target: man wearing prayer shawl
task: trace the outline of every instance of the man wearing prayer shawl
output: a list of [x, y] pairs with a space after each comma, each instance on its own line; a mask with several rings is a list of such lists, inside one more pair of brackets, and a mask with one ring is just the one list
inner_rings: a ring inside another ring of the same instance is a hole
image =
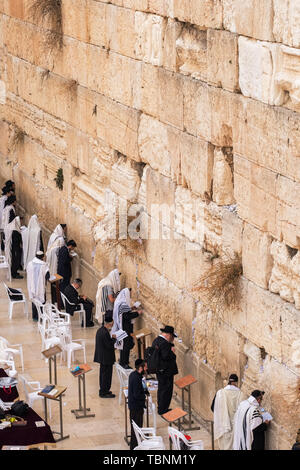
[[118, 269], [114, 269], [103, 279], [99, 282], [97, 291], [96, 300], [96, 310], [95, 317], [99, 323], [103, 323], [103, 318], [105, 314], [112, 316], [113, 315], [114, 303], [116, 298], [120, 291], [120, 274]]
[[23, 263], [24, 269], [27, 269], [27, 264], [35, 258], [37, 252], [39, 251], [43, 252], [42, 230], [36, 215], [33, 215], [30, 220], [27, 229], [22, 233], [23, 245]]
[[2, 195], [0, 198], [0, 221], [1, 241], [1, 250], [4, 251], [4, 227], [3, 214], [5, 206], [5, 204], [8, 198], [9, 197], [13, 195], [13, 191], [12, 189], [5, 186], [2, 189]]
[[[58, 252], [61, 247], [65, 245], [66, 237], [65, 233], [67, 228], [66, 224], [60, 224], [56, 226], [54, 231], [49, 238], [46, 255], [46, 261], [49, 267], [50, 276], [54, 276], [57, 272], [58, 260]], [[51, 285], [51, 300], [54, 305], [57, 300], [56, 297], [56, 290], [55, 285], [53, 282]]]
[[122, 367], [126, 369], [130, 369], [129, 361], [130, 351], [134, 346], [134, 341], [132, 335], [133, 331], [133, 327], [132, 320], [138, 317], [142, 312], [141, 310], [135, 311], [130, 307], [131, 303], [130, 294], [130, 289], [124, 288], [120, 293], [116, 299], [115, 304], [114, 302], [113, 319], [114, 323], [112, 331], [113, 334], [119, 330], [124, 330], [128, 336], [123, 340], [115, 342], [115, 347], [120, 350], [120, 357], [119, 362]]
[[34, 259], [30, 261], [27, 265], [27, 284], [29, 300], [32, 302], [32, 317], [34, 321], [38, 321], [38, 314], [37, 309], [34, 302], [37, 301], [42, 304], [44, 304], [46, 300], [46, 281], [50, 278], [49, 268], [47, 264], [43, 261], [44, 253], [38, 250]]
[[265, 442], [265, 433], [269, 421], [264, 421], [260, 409], [261, 404], [264, 392], [259, 390], [254, 390], [249, 398], [241, 402], [234, 417], [234, 437], [233, 450], [264, 450]]
[[237, 387], [238, 383], [238, 376], [235, 374], [230, 374], [228, 385], [217, 392], [213, 401], [211, 408], [214, 414], [214, 434], [215, 438], [218, 442], [218, 446], [220, 450], [232, 450], [233, 444], [233, 428], [234, 416], [242, 398], [241, 390]]
[[7, 261], [11, 268], [11, 272], [12, 278], [17, 279], [22, 279], [23, 277], [18, 272], [19, 269], [21, 269], [22, 247], [22, 241], [20, 221], [20, 217], [14, 217], [12, 221], [7, 224], [4, 231], [5, 239], [5, 256]]
[[50, 274], [51, 276], [57, 274], [57, 265], [58, 259], [57, 257], [59, 248], [65, 245], [65, 238], [66, 224], [60, 224], [56, 226], [54, 231], [49, 238], [46, 255], [46, 261], [49, 267]]

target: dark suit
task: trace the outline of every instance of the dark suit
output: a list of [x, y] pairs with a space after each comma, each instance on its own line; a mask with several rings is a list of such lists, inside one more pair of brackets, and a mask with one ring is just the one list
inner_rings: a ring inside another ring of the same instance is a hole
[[120, 365], [124, 367], [125, 366], [129, 364], [129, 361], [130, 351], [134, 346], [134, 341], [131, 335], [132, 332], [133, 334], [133, 326], [131, 322], [131, 320], [136, 318], [140, 315], [138, 313], [134, 311], [128, 310], [129, 311], [124, 311], [124, 313], [122, 313], [122, 325], [123, 329], [127, 334], [128, 335], [123, 341], [123, 348], [120, 352]]
[[130, 411], [131, 434], [130, 449], [131, 451], [138, 445], [134, 430], [132, 424], [132, 419], [139, 427], [143, 427], [143, 418], [145, 406], [145, 396], [146, 396], [142, 381], [143, 375], [136, 370], [130, 374], [128, 381], [128, 407]]
[[171, 349], [174, 345], [162, 337], [158, 336], [154, 341], [152, 345], [153, 347], [158, 346], [159, 350], [159, 366], [156, 375], [157, 375], [158, 385], [157, 399], [158, 401], [158, 414], [162, 414], [166, 413], [169, 408], [172, 399], [174, 380], [174, 375], [178, 374], [178, 370], [176, 360], [176, 356]]
[[111, 337], [109, 331], [105, 326], [100, 327], [96, 334], [95, 347], [94, 362], [100, 363], [99, 379], [99, 383], [100, 387], [99, 393], [100, 397], [109, 393], [111, 387], [112, 377], [113, 365], [115, 361], [115, 347], [114, 349], [115, 339]]
[[74, 312], [80, 310], [80, 305], [78, 304], [82, 304], [84, 309], [86, 313], [86, 324], [88, 325], [91, 323], [92, 313], [93, 304], [80, 298], [80, 297], [77, 291], [73, 286], [74, 285], [68, 284], [64, 291], [64, 295], [65, 295], [69, 302], [74, 304], [76, 305], [69, 305], [66, 301], [66, 312], [73, 316]]
[[63, 294], [66, 287], [67, 287], [70, 282], [72, 274], [71, 262], [73, 258], [72, 257], [69, 252], [69, 249], [65, 246], [60, 247], [58, 253], [58, 257], [57, 274], [58, 274], [63, 277], [63, 278], [60, 283], [60, 289]]

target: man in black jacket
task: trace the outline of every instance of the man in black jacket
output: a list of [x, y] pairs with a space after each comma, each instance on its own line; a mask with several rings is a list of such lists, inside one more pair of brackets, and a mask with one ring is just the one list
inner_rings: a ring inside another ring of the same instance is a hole
[[77, 246], [75, 240], [70, 240], [67, 242], [67, 246], [62, 246], [58, 251], [58, 255], [57, 274], [63, 277], [60, 283], [60, 290], [64, 293], [65, 288], [69, 285], [71, 280], [72, 272], [71, 264], [73, 257], [70, 253], [73, 249]]
[[99, 396], [102, 398], [114, 398], [115, 394], [110, 391], [112, 380], [113, 365], [115, 361], [115, 350], [114, 346], [115, 342], [115, 335], [110, 335], [110, 331], [113, 325], [113, 321], [112, 317], [105, 313], [104, 320], [104, 324], [98, 330], [96, 336], [95, 347], [94, 362], [100, 363], [99, 380], [100, 387], [99, 392]]
[[158, 414], [160, 415], [164, 414], [170, 410], [169, 406], [172, 399], [174, 380], [174, 375], [178, 374], [178, 370], [176, 360], [175, 348], [173, 342], [175, 337], [177, 337], [172, 326], [167, 326], [161, 329], [162, 334], [155, 339], [152, 345], [153, 348], [158, 348], [158, 352], [159, 362], [157, 370], [158, 390], [157, 394], [158, 406]]
[[[82, 280], [78, 278], [73, 281], [73, 283], [68, 285], [65, 289], [64, 294], [68, 301], [66, 303], [66, 312], [73, 316], [74, 312], [81, 309], [80, 304], [82, 304], [84, 309], [86, 313], [86, 327], [93, 327], [94, 325], [92, 318], [92, 311], [94, 304], [89, 300], [88, 300], [86, 296], [81, 296], [78, 294], [78, 290], [82, 285]], [[69, 302], [76, 305], [70, 305]]]
[[133, 420], [139, 427], [143, 427], [143, 421], [144, 409], [146, 408], [145, 401], [146, 393], [146, 389], [144, 388], [142, 379], [145, 372], [145, 362], [141, 359], [137, 359], [135, 362], [135, 370], [130, 375], [128, 381], [128, 407], [130, 411], [131, 434], [130, 449], [131, 451], [138, 445], [135, 433], [132, 424]]

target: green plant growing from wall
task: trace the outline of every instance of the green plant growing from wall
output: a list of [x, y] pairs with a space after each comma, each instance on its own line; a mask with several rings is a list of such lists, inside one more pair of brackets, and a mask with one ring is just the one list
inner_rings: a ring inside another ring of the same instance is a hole
[[55, 183], [56, 181], [56, 185], [61, 191], [63, 190], [64, 178], [63, 173], [63, 169], [61, 168], [57, 169], [56, 178], [54, 178]]
[[32, 0], [30, 10], [33, 20], [38, 23], [42, 23], [47, 22], [47, 31], [46, 35], [45, 46], [52, 51], [54, 49], [62, 50], [63, 44], [63, 30], [62, 7], [62, 0]]

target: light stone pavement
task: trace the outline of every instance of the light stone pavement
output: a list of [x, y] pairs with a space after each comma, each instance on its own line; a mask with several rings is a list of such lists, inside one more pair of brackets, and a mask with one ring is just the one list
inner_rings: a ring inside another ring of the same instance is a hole
[[[93, 450], [128, 450], [129, 448], [124, 440], [124, 403], [119, 406], [118, 401], [119, 383], [115, 372], [113, 376], [112, 391], [116, 394], [116, 398], [108, 400], [99, 398], [98, 393], [99, 386], [98, 384], [99, 368], [98, 364], [93, 363], [94, 347], [94, 341], [97, 327], [86, 329], [81, 328], [76, 316], [72, 321], [72, 329], [73, 339], [86, 339], [86, 347], [87, 361], [93, 369], [86, 376], [87, 405], [96, 416], [92, 418], [76, 419], [71, 410], [78, 407], [78, 386], [77, 379], [70, 374], [65, 362], [60, 363], [59, 356], [57, 360], [58, 368], [58, 385], [67, 386], [67, 391], [63, 398], [63, 425], [64, 435], [70, 434], [70, 438], [57, 443], [54, 449]], [[8, 319], [8, 301], [2, 281], [7, 282], [1, 272], [0, 295], [0, 336], [4, 337], [12, 344], [21, 343], [23, 346], [25, 374], [33, 380], [40, 381], [42, 386], [49, 384], [49, 373], [48, 364], [41, 357], [41, 340], [37, 328], [37, 323], [33, 322], [31, 316], [31, 304], [29, 304], [29, 318], [27, 319], [23, 312], [23, 306], [15, 305], [12, 320]], [[202, 426], [201, 430], [189, 432], [193, 439], [203, 439], [205, 449], [211, 449], [211, 436]], [[53, 431], [59, 431], [59, 403], [51, 402], [52, 418], [48, 421]], [[162, 436], [168, 450], [167, 424], [157, 415], [157, 434]], [[10, 286], [23, 289], [27, 296], [26, 279], [21, 280], [13, 280]], [[39, 400], [34, 403], [33, 408], [44, 419], [43, 400]], [[75, 354], [75, 365], [83, 363], [83, 356], [81, 350]], [[18, 387], [20, 399], [26, 399], [21, 383]], [[15, 361], [18, 372], [22, 374], [18, 356]], [[175, 407], [179, 405], [174, 402], [171, 406]], [[134, 354], [132, 354], [131, 364], [134, 360]], [[152, 424], [152, 417], [150, 417], [150, 427]], [[48, 290], [47, 297], [51, 298]]]

